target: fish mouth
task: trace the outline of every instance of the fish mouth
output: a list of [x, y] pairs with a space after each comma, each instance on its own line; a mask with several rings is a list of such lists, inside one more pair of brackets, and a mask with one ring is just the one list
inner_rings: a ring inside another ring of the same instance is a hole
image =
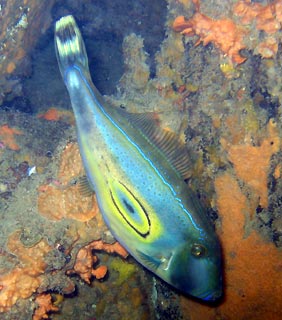
[[223, 295], [223, 290], [222, 277], [220, 277], [217, 285], [211, 290], [204, 292], [203, 291], [201, 295], [198, 296], [204, 301], [209, 302], [215, 302], [221, 299]]
[[222, 290], [215, 290], [217, 291], [210, 292], [203, 296], [200, 296], [199, 298], [204, 301], [209, 302], [214, 302], [219, 300], [222, 296]]

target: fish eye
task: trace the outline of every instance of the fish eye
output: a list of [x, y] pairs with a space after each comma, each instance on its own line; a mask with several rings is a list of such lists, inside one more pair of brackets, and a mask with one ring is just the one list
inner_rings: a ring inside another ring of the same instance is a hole
[[191, 251], [192, 255], [193, 255], [198, 258], [202, 257], [204, 256], [206, 252], [206, 248], [202, 245], [200, 244], [196, 244], [196, 243], [192, 245]]

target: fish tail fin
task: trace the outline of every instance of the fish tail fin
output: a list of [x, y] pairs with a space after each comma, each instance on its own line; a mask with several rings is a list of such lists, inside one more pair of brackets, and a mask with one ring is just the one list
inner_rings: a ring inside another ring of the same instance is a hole
[[56, 22], [55, 29], [55, 45], [57, 58], [61, 74], [64, 79], [65, 72], [69, 67], [76, 66], [84, 71], [84, 73], [90, 77], [87, 54], [86, 52], [85, 45], [78, 27], [72, 15], [68, 15], [63, 17]]

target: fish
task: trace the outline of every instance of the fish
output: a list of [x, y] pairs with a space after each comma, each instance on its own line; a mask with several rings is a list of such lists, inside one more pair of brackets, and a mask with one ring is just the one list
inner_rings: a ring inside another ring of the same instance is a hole
[[204, 208], [195, 194], [189, 189], [185, 180], [189, 163], [189, 157], [185, 144], [180, 142], [176, 134], [160, 127], [153, 113], [134, 114], [109, 104], [96, 88], [91, 79], [86, 48], [80, 31], [73, 16], [69, 15], [61, 18], [55, 23], [55, 49], [60, 72], [68, 92], [75, 117], [78, 144], [88, 183], [96, 195], [98, 206], [107, 225], [114, 236], [139, 263], [183, 294], [208, 302], [218, 300], [222, 295], [222, 258], [220, 242]]

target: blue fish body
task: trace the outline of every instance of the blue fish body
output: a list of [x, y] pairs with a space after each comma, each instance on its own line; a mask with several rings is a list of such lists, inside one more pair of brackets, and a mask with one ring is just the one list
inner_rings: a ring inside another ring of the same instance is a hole
[[190, 192], [181, 176], [181, 170], [184, 171], [185, 160], [179, 159], [174, 136], [170, 132], [163, 133], [155, 125], [149, 115], [133, 115], [108, 105], [93, 84], [89, 73], [87, 55], [80, 32], [72, 16], [67, 16], [60, 19], [56, 24], [55, 40], [56, 50], [60, 70], [69, 93], [75, 116], [79, 147], [86, 173], [91, 187], [95, 190], [99, 207], [108, 226], [116, 238], [130, 253], [139, 262], [168, 283], [185, 293], [207, 301], [217, 300], [222, 294], [221, 253], [218, 239], [195, 195]]

